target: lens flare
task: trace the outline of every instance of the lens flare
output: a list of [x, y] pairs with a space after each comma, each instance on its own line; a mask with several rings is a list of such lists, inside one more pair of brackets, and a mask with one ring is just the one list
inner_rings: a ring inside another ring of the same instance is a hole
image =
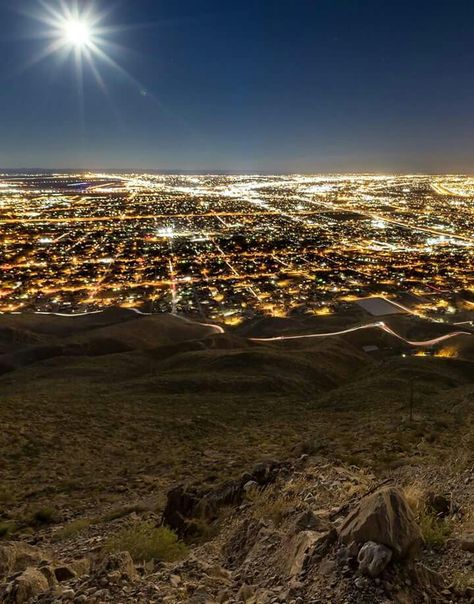
[[104, 9], [105, 0], [32, 0], [33, 5], [27, 8], [21, 7], [17, 11], [40, 25], [28, 36], [41, 41], [41, 48], [23, 65], [17, 67], [19, 74], [56, 55], [55, 68], [71, 68], [75, 71], [82, 122], [84, 117], [84, 90], [92, 78], [107, 98], [115, 114], [118, 114], [115, 103], [107, 84], [107, 71], [114, 71], [119, 74], [122, 81], [133, 87], [142, 95], [154, 100], [148, 92], [143, 93], [146, 88], [113, 58], [127, 50], [117, 42], [116, 38], [118, 33], [137, 28], [137, 26], [128, 24], [112, 25], [109, 20], [114, 8], [109, 5]]
[[47, 44], [34, 59], [32, 63], [41, 61], [54, 54], [59, 55], [64, 59], [72, 55], [78, 65], [87, 64], [96, 72], [98, 62], [104, 62], [116, 66], [108, 51], [115, 46], [110, 39], [110, 35], [114, 33], [114, 28], [104, 25], [108, 12], [98, 11], [96, 3], [79, 0], [47, 0], [38, 0], [38, 9], [27, 14], [41, 23], [37, 36], [42, 39], [49, 40]]

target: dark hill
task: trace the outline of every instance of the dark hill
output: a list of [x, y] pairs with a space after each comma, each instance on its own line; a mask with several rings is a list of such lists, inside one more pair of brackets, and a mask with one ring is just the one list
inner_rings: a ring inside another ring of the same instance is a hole
[[[170, 572], [159, 562], [140, 565], [140, 576], [150, 577], [151, 592], [136, 592], [138, 601], [154, 601], [154, 593], [170, 602], [192, 602], [197, 586], [189, 597], [171, 584], [202, 585], [216, 582], [208, 558], [232, 566], [219, 549], [233, 546], [243, 561], [256, 559], [246, 549], [255, 534], [258, 559], [248, 580], [273, 582], [265, 566], [265, 551], [285, 558], [288, 538], [303, 506], [326, 513], [353, 503], [354, 494], [380, 482], [393, 481], [406, 487], [415, 503], [432, 491], [453, 501], [448, 517], [442, 519], [420, 507], [416, 513], [430, 542], [423, 561], [444, 572], [452, 584], [465, 582], [466, 556], [454, 545], [472, 521], [472, 453], [474, 449], [473, 408], [474, 394], [473, 335], [457, 336], [431, 348], [413, 348], [395, 336], [373, 327], [341, 335], [261, 342], [250, 338], [319, 334], [360, 326], [361, 316], [292, 317], [287, 320], [261, 319], [227, 330], [168, 315], [145, 316], [127, 310], [113, 309], [92, 316], [0, 315], [0, 550], [2, 536], [23, 544], [46, 547], [52, 556], [79, 569], [79, 559], [100, 560], [113, 537], [128, 527], [132, 543], [146, 538], [147, 522], [158, 523], [169, 489], [183, 483], [198, 484], [197, 493], [224, 485], [224, 512], [199, 519], [199, 535], [187, 545], [208, 565], [203, 569], [191, 557]], [[263, 492], [248, 500], [232, 522], [236, 537], [228, 534], [232, 485], [250, 482], [248, 470], [263, 459], [293, 459], [314, 457], [314, 464], [306, 475], [291, 462], [294, 474], [283, 476], [284, 501], [275, 491]], [[354, 569], [338, 558], [325, 560], [328, 586], [335, 580], [350, 603], [372, 602], [380, 587], [371, 583], [358, 599], [349, 599], [356, 593]], [[410, 339], [437, 338], [454, 328], [405, 316], [384, 320], [394, 331]], [[78, 597], [91, 589], [108, 592], [115, 571], [109, 569], [99, 577], [65, 581]], [[239, 589], [220, 575], [236, 603], [242, 600]], [[253, 509], [258, 510], [258, 526], [241, 524], [243, 516], [254, 523]], [[233, 560], [235, 574], [249, 571]], [[117, 592], [106, 601], [128, 601]], [[327, 593], [312, 582], [310, 593]], [[279, 601], [289, 601], [282, 586]], [[121, 551], [133, 547], [118, 540]], [[301, 558], [296, 549], [287, 559]]]

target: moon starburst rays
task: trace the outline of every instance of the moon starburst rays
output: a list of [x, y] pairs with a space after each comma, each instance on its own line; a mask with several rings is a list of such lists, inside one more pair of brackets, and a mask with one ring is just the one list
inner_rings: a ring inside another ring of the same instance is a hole
[[[29, 12], [28, 16], [33, 18], [44, 26], [41, 30], [37, 32], [37, 37], [49, 40], [48, 45], [35, 56], [30, 64], [35, 64], [55, 54], [65, 58], [73, 56], [76, 63], [82, 68], [86, 66], [90, 68], [96, 63], [110, 58], [107, 49], [111, 45], [108, 38], [115, 29], [111, 27], [107, 28], [104, 23], [107, 13], [94, 10], [94, 5], [90, 3], [86, 5], [80, 0], [58, 0], [54, 3], [38, 0], [39, 9], [33, 13]], [[117, 66], [116, 61], [109, 61], [109, 65]], [[93, 70], [97, 76], [97, 74], [97, 68]]]
[[[15, 71], [21, 73], [46, 60], [53, 59], [57, 68], [65, 68], [69, 65], [75, 73], [78, 97], [81, 115], [85, 116], [85, 89], [91, 78], [106, 97], [116, 115], [116, 100], [107, 84], [107, 71], [114, 71], [116, 81], [126, 82], [140, 93], [146, 88], [118, 62], [117, 57], [131, 51], [117, 42], [117, 37], [123, 33], [144, 25], [127, 24], [123, 25], [110, 23], [111, 8], [101, 8], [97, 0], [35, 0], [36, 9], [22, 7], [17, 10], [25, 16], [40, 25], [26, 37], [41, 40], [42, 44], [35, 54], [22, 66], [17, 66]], [[147, 94], [147, 98], [156, 101], [152, 94]], [[53, 76], [56, 70], [51, 72]]]

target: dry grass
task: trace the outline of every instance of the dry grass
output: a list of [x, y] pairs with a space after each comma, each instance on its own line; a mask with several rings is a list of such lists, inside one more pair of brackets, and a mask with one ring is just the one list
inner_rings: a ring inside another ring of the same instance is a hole
[[146, 505], [140, 504], [135, 504], [116, 508], [104, 514], [99, 518], [94, 521], [97, 522], [110, 522], [124, 517], [132, 514], [133, 513], [137, 513], [139, 514], [150, 510]]
[[424, 487], [419, 483], [413, 483], [408, 485], [403, 489], [405, 497], [411, 509], [417, 517], [423, 509], [425, 505], [426, 493]]
[[54, 533], [53, 538], [56, 541], [62, 541], [74, 536], [87, 528], [92, 524], [92, 520], [88, 519], [78, 519], [71, 522], [65, 526]]
[[415, 482], [408, 485], [404, 488], [404, 493], [409, 505], [416, 517], [422, 533], [425, 543], [429, 548], [438, 549], [443, 546], [453, 530], [452, 521], [448, 518], [438, 518], [432, 511], [428, 509], [426, 497], [426, 489], [420, 482]]
[[165, 562], [169, 562], [178, 560], [186, 556], [188, 551], [186, 545], [178, 539], [177, 535], [173, 531], [166, 527], [156, 527], [152, 522], [138, 522], [124, 528], [109, 539], [105, 546], [105, 551], [115, 552], [128, 551], [135, 562], [138, 563], [154, 560]]
[[276, 484], [263, 489], [253, 489], [247, 493], [247, 499], [252, 505], [252, 511], [255, 518], [265, 520], [269, 520], [277, 527], [281, 526], [285, 518], [296, 509], [297, 509], [301, 502], [300, 498], [297, 494], [297, 489], [287, 492], [282, 492]]

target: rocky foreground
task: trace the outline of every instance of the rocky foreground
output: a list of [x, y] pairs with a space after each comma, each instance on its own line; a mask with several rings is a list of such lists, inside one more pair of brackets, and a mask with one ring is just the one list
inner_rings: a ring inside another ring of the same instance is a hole
[[101, 526], [79, 521], [43, 529], [32, 535], [19, 536], [15, 541], [0, 541], [0, 601], [8, 604], [68, 602], [81, 603], [156, 603], [227, 604], [236, 603], [341, 604], [400, 603], [474, 603], [474, 530], [472, 505], [474, 484], [474, 470], [468, 465], [462, 468], [434, 468], [395, 474], [382, 482], [355, 466], [336, 465], [322, 458], [302, 454], [296, 461], [264, 463], [232, 482], [203, 490], [198, 486], [178, 486], [169, 492], [164, 512], [136, 509]]

